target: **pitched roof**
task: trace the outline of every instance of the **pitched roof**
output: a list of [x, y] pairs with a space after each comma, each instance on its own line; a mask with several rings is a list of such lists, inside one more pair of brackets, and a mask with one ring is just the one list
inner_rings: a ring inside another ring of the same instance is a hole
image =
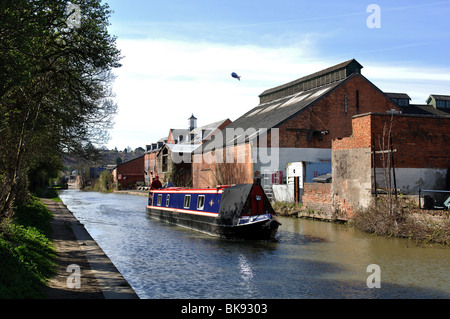
[[331, 83], [308, 91], [304, 91], [269, 102], [261, 104], [246, 113], [227, 127], [241, 127], [245, 129], [251, 127], [271, 128], [303, 109], [342, 83], [342, 80], [337, 82]]
[[344, 79], [354, 73], [360, 73], [360, 69], [364, 67], [354, 59], [352, 59], [333, 66], [284, 84], [267, 90], [260, 94], [261, 102], [266, 102], [268, 99], [279, 98], [285, 95], [290, 95], [296, 92], [303, 91]]
[[389, 98], [398, 99], [406, 99], [411, 100], [411, 99], [408, 94], [404, 93], [398, 93], [384, 92]]
[[[323, 97], [345, 81], [341, 80], [307, 91], [303, 91], [269, 102], [258, 105], [227, 126], [222, 132], [223, 142], [216, 139], [204, 143], [204, 149], [213, 149], [209, 143], [214, 143], [213, 145], [217, 147], [221, 147], [225, 145], [238, 144], [246, 141], [250, 138], [254, 138], [268, 130], [279, 125], [286, 120], [294, 116], [299, 112], [305, 109], [316, 101]], [[229, 129], [234, 131], [237, 135], [227, 134]], [[244, 141], [244, 137], [248, 138]]]
[[228, 120], [229, 119], [226, 119], [212, 123], [199, 127], [196, 128], [190, 131], [188, 129], [188, 134], [194, 134], [194, 138], [193, 140], [189, 139], [190, 138], [186, 139], [181, 143], [186, 144], [191, 144], [192, 142], [195, 144], [201, 144], [203, 140], [210, 138], [214, 131], [218, 129], [222, 124]]
[[437, 100], [443, 100], [450, 101], [450, 96], [448, 95], [444, 95], [430, 94], [430, 97], [434, 97], [436, 101]]
[[[201, 127], [198, 127], [190, 131], [186, 129], [186, 135], [194, 134], [194, 139], [186, 138], [180, 143], [172, 144], [174, 143], [166, 143], [164, 147], [159, 149], [159, 153], [165, 146], [172, 151], [170, 152], [179, 153], [190, 153], [194, 152], [197, 148], [201, 146], [203, 141], [211, 138], [212, 136], [220, 126], [230, 119], [225, 119], [220, 121], [219, 121], [205, 125]], [[183, 132], [183, 129], [178, 130]], [[174, 128], [173, 131], [177, 131]]]
[[441, 117], [444, 116], [448, 116], [450, 115], [446, 112], [435, 108], [431, 105], [424, 105], [410, 104], [407, 106], [399, 106], [402, 112], [402, 114], [406, 114], [425, 115], [433, 115]]

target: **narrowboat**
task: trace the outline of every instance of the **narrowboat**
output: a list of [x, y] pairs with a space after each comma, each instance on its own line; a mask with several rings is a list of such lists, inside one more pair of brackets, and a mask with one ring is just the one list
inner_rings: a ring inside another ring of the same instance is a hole
[[276, 214], [262, 188], [259, 184], [238, 184], [240, 185], [221, 186], [205, 189], [190, 189], [173, 187], [169, 188], [153, 190], [149, 192], [147, 211], [148, 216], [168, 223], [188, 228], [215, 236], [230, 239], [272, 240], [280, 224], [276, 218]]

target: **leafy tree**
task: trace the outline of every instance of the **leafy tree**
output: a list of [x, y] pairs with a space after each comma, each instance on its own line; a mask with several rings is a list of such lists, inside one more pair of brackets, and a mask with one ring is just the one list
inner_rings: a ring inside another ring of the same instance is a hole
[[16, 196], [27, 183], [27, 173], [37, 157], [42, 159], [47, 153], [51, 156], [64, 152], [83, 154], [90, 143], [103, 144], [108, 137], [107, 130], [111, 125], [117, 106], [113, 103], [110, 83], [113, 78], [111, 73], [114, 68], [120, 67], [120, 52], [116, 47], [115, 38], [108, 33], [107, 29], [111, 12], [107, 4], [101, 4], [101, 0], [83, 0], [73, 1], [80, 14], [80, 24], [72, 28], [68, 22], [75, 12], [67, 10], [69, 2], [58, 0], [1, 0], [0, 5], [0, 182], [0, 219], [10, 213], [12, 204]]

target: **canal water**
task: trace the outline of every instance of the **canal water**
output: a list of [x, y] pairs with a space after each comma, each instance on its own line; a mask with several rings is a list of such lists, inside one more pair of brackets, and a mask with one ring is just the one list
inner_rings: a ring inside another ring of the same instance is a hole
[[[65, 190], [59, 196], [96, 241], [141, 298], [152, 299], [168, 298], [173, 299], [238, 299], [317, 298], [450, 298], [450, 249], [440, 246], [418, 245], [413, 241], [372, 236], [358, 231], [345, 225], [294, 218], [280, 218], [281, 224], [275, 242], [232, 241], [220, 239], [148, 218], [145, 212], [147, 198], [135, 195], [111, 194]], [[380, 288], [368, 288], [368, 278], [371, 286], [379, 282]]]

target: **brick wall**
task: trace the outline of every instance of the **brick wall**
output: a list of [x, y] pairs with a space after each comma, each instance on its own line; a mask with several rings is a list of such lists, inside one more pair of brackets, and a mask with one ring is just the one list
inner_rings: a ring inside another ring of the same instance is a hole
[[[215, 187], [216, 185], [223, 184], [253, 183], [253, 165], [251, 157], [251, 147], [249, 143], [237, 145], [223, 149], [216, 150], [213, 152], [207, 152], [203, 154], [193, 154], [193, 188], [200, 188]], [[229, 152], [232, 156], [233, 162], [227, 163], [227, 156], [225, 152]]]
[[331, 212], [332, 214], [331, 205], [331, 183], [304, 183], [304, 190], [303, 194], [302, 199], [303, 204], [307, 210], [313, 210], [317, 213], [325, 214], [331, 218]]
[[[450, 117], [442, 118], [432, 116], [416, 115], [391, 115], [384, 113], [374, 113], [372, 114], [364, 114], [354, 117], [352, 121], [352, 135], [348, 137], [335, 139], [332, 144], [332, 150], [339, 150], [374, 147], [376, 151], [390, 149], [387, 140], [389, 127], [392, 125], [392, 145], [396, 152], [394, 153], [395, 167], [400, 168], [446, 168], [450, 167], [450, 143], [448, 143], [448, 136], [450, 136]], [[381, 167], [380, 155], [376, 154], [376, 166]], [[385, 138], [384, 147], [383, 146], [383, 137]]]
[[[371, 114], [372, 128], [372, 133], [375, 139], [374, 143], [377, 150], [380, 149], [380, 141], [383, 136], [383, 127], [389, 127], [392, 121], [392, 140], [393, 148], [397, 150], [394, 154], [395, 166], [398, 168], [439, 168], [446, 169], [450, 167], [450, 145], [449, 141], [450, 131], [450, 117], [444, 118], [440, 118], [431, 116], [409, 115], [396, 115], [392, 117], [383, 114]], [[377, 159], [377, 167], [381, 167]]]
[[333, 150], [342, 150], [347, 149], [362, 148], [371, 147], [371, 116], [362, 116], [360, 117], [353, 118], [352, 123], [352, 135], [348, 137], [344, 138], [338, 138], [333, 140], [332, 147]]

